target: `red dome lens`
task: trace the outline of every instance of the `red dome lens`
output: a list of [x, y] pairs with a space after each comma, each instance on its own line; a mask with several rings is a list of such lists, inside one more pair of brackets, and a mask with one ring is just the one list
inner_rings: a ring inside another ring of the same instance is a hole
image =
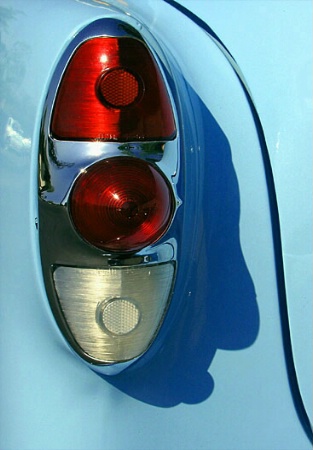
[[137, 251], [157, 241], [166, 231], [173, 216], [174, 206], [173, 194], [166, 180], [156, 168], [150, 164], [137, 158], [125, 157], [118, 157], [101, 161], [88, 168], [85, 172], [81, 174], [75, 183], [70, 199], [70, 212], [75, 227], [82, 237], [93, 245], [109, 252], [132, 252]]

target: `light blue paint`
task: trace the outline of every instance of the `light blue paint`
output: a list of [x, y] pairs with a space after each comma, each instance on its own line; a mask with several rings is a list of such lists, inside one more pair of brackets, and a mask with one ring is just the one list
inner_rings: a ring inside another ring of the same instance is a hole
[[[263, 126], [271, 160], [277, 195], [281, 227], [287, 294], [288, 309], [294, 358], [300, 388], [305, 405], [312, 424], [313, 422], [313, 394], [312, 389], [313, 369], [312, 336], [312, 188], [312, 76], [312, 1], [245, 2], [213, 1], [205, 8], [204, 2], [183, 0], [181, 3], [207, 21], [234, 56], [246, 79]], [[240, 32], [234, 33], [233, 26], [225, 26], [225, 16], [229, 17]]]
[[[23, 12], [10, 21], [7, 34], [0, 36], [8, 49], [17, 41], [25, 44], [23, 52], [11, 60], [21, 67], [21, 76], [7, 83], [7, 101], [15, 105], [9, 112], [23, 129], [18, 140], [31, 139], [32, 148], [1, 138], [0, 146], [1, 304], [0, 447], [7, 449], [238, 449], [309, 449], [310, 445], [295, 412], [286, 373], [279, 313], [267, 188], [258, 138], [245, 95], [230, 65], [217, 47], [197, 26], [164, 3], [149, 1], [144, 10], [134, 1], [129, 11], [149, 28], [169, 55], [181, 97], [185, 128], [186, 191], [183, 198], [191, 214], [185, 214], [182, 246], [186, 253], [181, 263], [178, 289], [172, 304], [178, 309], [169, 318], [157, 350], [151, 349], [151, 359], [146, 364], [106, 381], [91, 371], [69, 351], [55, 325], [45, 294], [41, 275], [35, 219], [37, 215], [36, 196], [37, 151], [41, 110], [49, 81], [57, 60], [71, 36], [85, 24], [108, 13], [94, 2], [48, 2], [35, 0], [25, 5], [24, 1], [14, 1], [14, 8]], [[219, 34], [231, 33], [231, 23], [225, 19], [225, 6], [212, 8], [212, 21], [220, 24]], [[1, 111], [1, 129], [6, 122]], [[123, 2], [114, 2], [122, 8]]]

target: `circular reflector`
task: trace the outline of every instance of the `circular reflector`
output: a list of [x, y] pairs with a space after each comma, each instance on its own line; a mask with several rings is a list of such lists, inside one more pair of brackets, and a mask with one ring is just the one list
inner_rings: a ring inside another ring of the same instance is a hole
[[139, 323], [140, 317], [140, 313], [138, 307], [131, 301], [127, 299], [119, 298], [114, 298], [108, 302], [104, 302], [104, 305], [100, 304], [100, 311], [99, 318], [101, 323], [107, 331], [114, 335], [118, 335], [120, 336], [128, 334], [136, 328]]
[[110, 70], [101, 76], [98, 86], [100, 97], [105, 103], [114, 108], [121, 108], [132, 105], [135, 101], [139, 99], [141, 88], [140, 90], [141, 83], [139, 77], [124, 68], [117, 68]]
[[135, 252], [155, 242], [163, 236], [170, 224], [174, 210], [174, 200], [172, 191], [167, 181], [156, 167], [140, 159], [129, 157], [115, 157], [98, 162], [88, 168], [79, 176], [74, 185], [69, 202], [71, 218], [76, 229], [83, 238], [95, 246], [110, 252]]

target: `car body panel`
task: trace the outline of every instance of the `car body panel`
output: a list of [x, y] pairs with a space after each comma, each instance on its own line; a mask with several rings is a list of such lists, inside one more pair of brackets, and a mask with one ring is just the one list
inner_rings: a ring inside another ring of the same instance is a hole
[[[309, 449], [310, 445], [297, 414], [286, 368], [281, 325], [269, 196], [260, 140], [247, 97], [239, 79], [222, 51], [195, 23], [165, 2], [147, 1], [143, 10], [137, 2], [98, 2], [42, 1], [3, 3], [15, 16], [7, 20], [7, 31], [1, 35], [7, 58], [6, 68], [17, 76], [5, 77], [6, 102], [1, 112], [5, 135], [1, 137], [1, 205], [1, 374], [0, 447], [8, 449], [123, 449], [199, 448], [230, 449]], [[42, 277], [38, 243], [37, 170], [40, 119], [50, 78], [64, 49], [78, 30], [98, 17], [117, 16], [126, 20], [138, 20], [138, 27], [147, 27], [168, 55], [173, 74], [172, 85], [179, 105], [182, 128], [184, 181], [178, 188], [186, 213], [177, 217], [181, 243], [180, 267], [171, 308], [158, 339], [144, 358], [120, 375], [102, 378], [91, 370], [70, 351], [56, 325], [47, 300]], [[212, 20], [223, 22], [227, 8], [216, 9]]]
[[[211, 26], [236, 60], [247, 82], [264, 130], [275, 182], [281, 229], [283, 257], [287, 294], [287, 302], [294, 362], [301, 392], [308, 415], [313, 424], [313, 402], [312, 381], [313, 377], [312, 326], [312, 141], [312, 15], [312, 1], [271, 2], [270, 8], [267, 1], [252, 2], [229, 2], [211, 1], [207, 7], [200, 1], [183, 0], [179, 2]], [[240, 32], [234, 34], [231, 27], [226, 27], [219, 10], [224, 9], [226, 13], [236, 25]], [[270, 102], [272, 95], [276, 98], [276, 102]], [[273, 43], [269, 50], [268, 42]]]

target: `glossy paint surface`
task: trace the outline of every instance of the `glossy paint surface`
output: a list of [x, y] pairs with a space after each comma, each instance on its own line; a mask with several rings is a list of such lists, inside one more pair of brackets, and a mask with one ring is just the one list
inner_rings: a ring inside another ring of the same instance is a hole
[[[283, 1], [271, 2], [270, 6], [268, 1], [250, 2], [227, 2], [213, 1], [205, 8], [203, 2], [182, 0], [180, 4], [186, 7], [211, 26], [236, 60], [252, 93], [252, 97], [263, 126], [274, 177], [280, 220], [285, 277], [286, 281], [288, 313], [294, 362], [301, 393], [309, 418], [313, 424], [313, 399], [312, 382], [313, 378], [312, 289], [312, 149], [312, 59], [313, 51], [312, 28], [312, 1]], [[223, 18], [219, 13], [222, 8], [245, 34], [246, 38], [242, 40], [242, 33], [233, 33], [232, 27], [226, 27]]]
[[[135, 2], [114, 2], [112, 10], [94, 1], [74, 2], [69, 0], [60, 2], [40, 1], [5, 3], [7, 29], [1, 36], [1, 53], [7, 57], [1, 67], [2, 85], [6, 88], [1, 111], [0, 172], [1, 200], [1, 372], [0, 447], [8, 449], [177, 449], [309, 449], [310, 445], [295, 411], [286, 371], [281, 327], [268, 192], [259, 139], [244, 91], [228, 61], [213, 41], [186, 17], [163, 2], [147, 1], [144, 10]], [[55, 324], [44, 290], [39, 257], [37, 223], [37, 165], [40, 118], [49, 82], [57, 61], [68, 42], [81, 27], [97, 18], [116, 14], [126, 20], [133, 16], [138, 19], [140, 29], [147, 27], [167, 53], [173, 76], [172, 84], [182, 126], [182, 169], [184, 176], [177, 189], [184, 203], [177, 213], [177, 232], [180, 236], [178, 277], [172, 304], [159, 339], [144, 358], [119, 376], [102, 378], [94, 373], [70, 352]], [[231, 33], [232, 21], [225, 19], [226, 9], [216, 9], [212, 18]]]

